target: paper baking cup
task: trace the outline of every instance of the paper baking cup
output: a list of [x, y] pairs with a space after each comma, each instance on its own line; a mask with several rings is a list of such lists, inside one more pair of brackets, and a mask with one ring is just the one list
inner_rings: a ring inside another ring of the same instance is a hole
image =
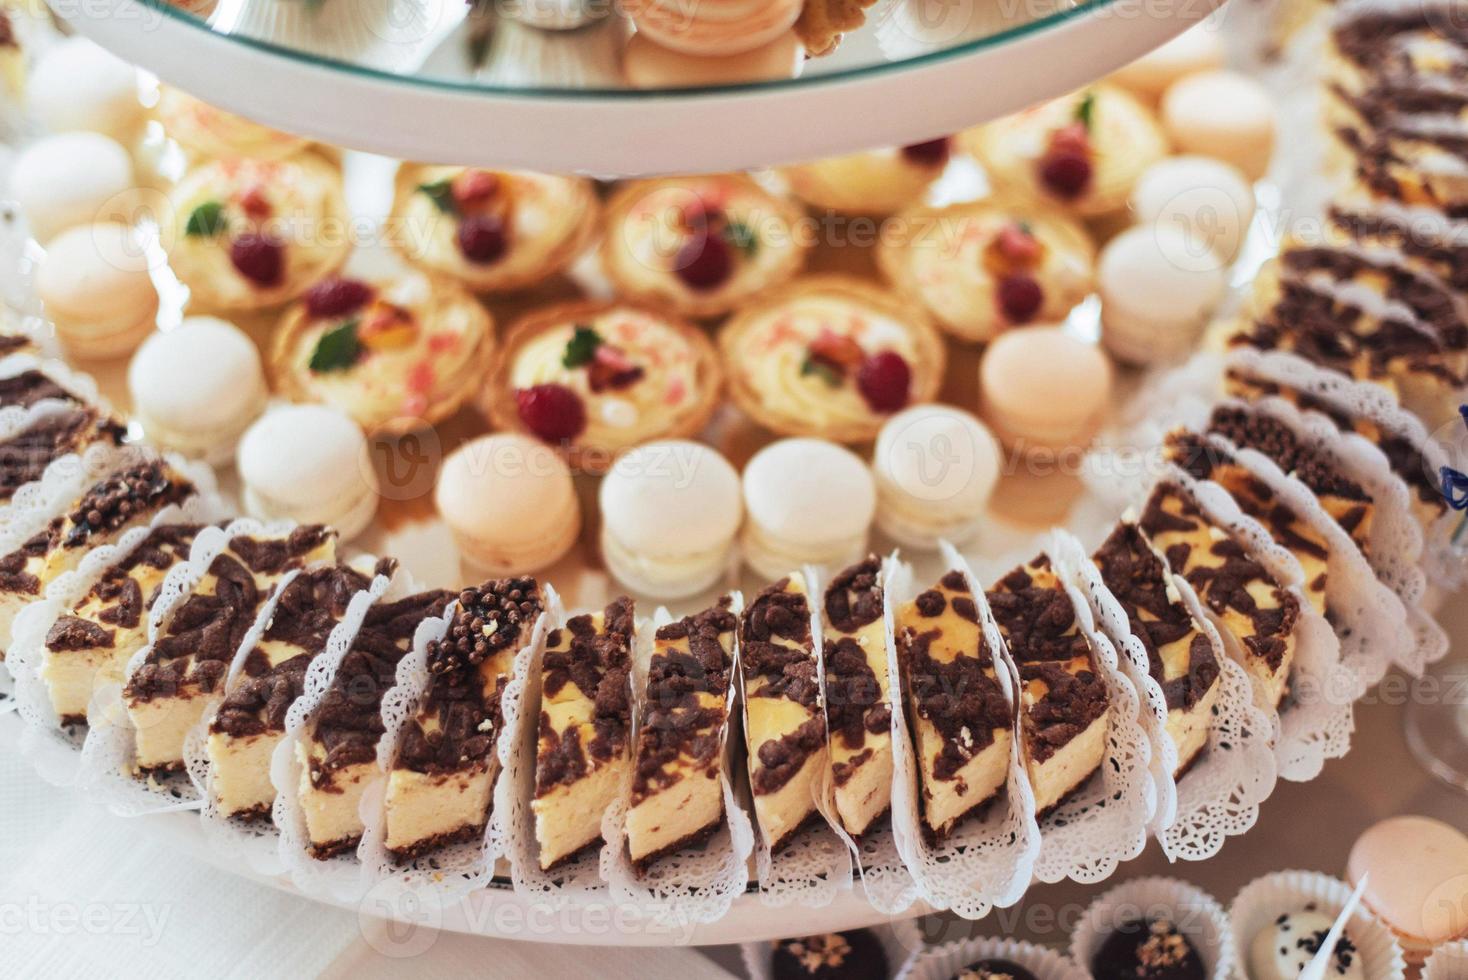
[[[1248, 952], [1254, 936], [1281, 915], [1314, 903], [1322, 913], [1334, 918], [1349, 900], [1351, 889], [1343, 881], [1319, 872], [1285, 870], [1263, 876], [1246, 885], [1234, 899], [1228, 911], [1231, 940], [1236, 952], [1236, 977], [1245, 980]], [[1361, 955], [1366, 975], [1374, 980], [1402, 980], [1406, 968], [1402, 950], [1390, 930], [1359, 906], [1348, 926], [1348, 933]]]
[[[873, 927], [869, 930], [875, 933], [886, 955], [889, 973], [902, 969], [898, 976], [907, 976], [905, 963], [921, 949], [923, 943], [921, 932], [914, 919], [897, 920]], [[771, 962], [775, 943], [769, 941], [741, 943], [741, 953], [746, 972], [751, 980], [772, 980]]]
[[1162, 877], [1146, 877], [1125, 882], [1098, 896], [1085, 911], [1071, 939], [1070, 958], [1085, 970], [1104, 940], [1117, 927], [1136, 918], [1168, 917], [1187, 936], [1202, 959], [1211, 980], [1229, 980], [1233, 976], [1235, 953], [1224, 910], [1212, 896], [1197, 887], [1177, 879]]
[[1426, 962], [1422, 972], [1422, 980], [1454, 980], [1468, 975], [1468, 940], [1461, 940], [1436, 948]]
[[972, 937], [917, 951], [912, 954], [897, 974], [897, 980], [951, 980], [966, 966], [980, 959], [993, 958], [1008, 960], [1026, 969], [1040, 980], [1087, 980], [1090, 974], [1068, 957], [1052, 949], [1031, 943], [1000, 937]]

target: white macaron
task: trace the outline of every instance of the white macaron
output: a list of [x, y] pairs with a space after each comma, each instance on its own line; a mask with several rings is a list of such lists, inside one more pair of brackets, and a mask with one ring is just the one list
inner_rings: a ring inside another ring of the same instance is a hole
[[154, 329], [160, 302], [142, 242], [131, 227], [113, 222], [73, 226], [50, 240], [35, 273], [35, 289], [63, 345], [75, 356], [90, 359], [116, 358], [133, 350]]
[[1151, 166], [1139, 179], [1132, 192], [1132, 208], [1139, 222], [1146, 224], [1173, 224], [1197, 241], [1207, 245], [1225, 263], [1230, 263], [1237, 255], [1255, 211], [1254, 190], [1243, 174], [1231, 164], [1209, 157], [1184, 155], [1165, 159]]
[[1171, 86], [1163, 96], [1161, 112], [1164, 129], [1176, 149], [1183, 153], [1203, 155], [1226, 161], [1237, 167], [1250, 180], [1258, 179], [1268, 171], [1274, 148], [1277, 110], [1272, 97], [1261, 83], [1247, 75], [1229, 70], [1211, 70], [1186, 76]]
[[731, 570], [731, 556], [743, 514], [739, 475], [728, 461], [711, 447], [687, 440], [667, 440], [642, 445], [622, 455], [603, 480], [599, 494], [602, 523], [601, 546], [605, 566], [618, 581], [635, 592], [656, 599], [680, 599], [705, 591]]
[[156, 445], [218, 466], [230, 462], [242, 433], [264, 410], [268, 392], [257, 348], [245, 334], [229, 322], [213, 317], [188, 317], [174, 330], [153, 333], [141, 346], [129, 364], [128, 379], [134, 414], [149, 441]]
[[1226, 277], [1222, 262], [1205, 243], [1195, 239], [1171, 223], [1135, 226], [1110, 241], [1099, 256], [1097, 283], [1102, 303], [1102, 338], [1105, 348], [1121, 360], [1136, 364], [1152, 364], [1180, 359], [1195, 348], [1205, 325], [1226, 292]]
[[33, 68], [27, 89], [27, 101], [30, 112], [45, 128], [53, 132], [92, 131], [126, 141], [136, 134], [145, 110], [139, 97], [138, 75], [134, 67], [88, 39], [75, 37], [57, 42], [44, 50]]
[[1108, 80], [1128, 89], [1147, 102], [1155, 103], [1174, 82], [1187, 75], [1223, 67], [1226, 62], [1226, 53], [1222, 32], [1217, 24], [1206, 22], [1192, 27], [1155, 49], [1113, 73]]
[[1002, 466], [1002, 452], [995, 436], [975, 415], [949, 405], [927, 404], [905, 409], [887, 421], [877, 439], [872, 464], [877, 490], [876, 526], [899, 544], [918, 549], [935, 549], [943, 539], [956, 545], [972, 541], [979, 531]]
[[747, 518], [742, 537], [745, 562], [759, 574], [773, 581], [808, 563], [837, 569], [853, 563], [867, 554], [867, 542], [876, 507], [876, 491], [871, 472], [863, 460], [842, 446], [817, 438], [790, 438], [773, 443], [754, 455], [745, 468], [742, 483]]
[[237, 467], [243, 488], [243, 503], [248, 514], [262, 520], [290, 519], [302, 524], [327, 524], [336, 528], [343, 542], [361, 533], [371, 521], [378, 504], [377, 484], [362, 432], [348, 416], [326, 405], [284, 405], [268, 411], [245, 432], [237, 451]]
[[135, 200], [133, 164], [126, 150], [109, 136], [89, 132], [68, 132], [45, 137], [32, 143], [16, 157], [10, 174], [9, 189], [26, 217], [33, 236], [44, 245], [58, 233], [72, 226], [111, 221], [130, 223]]

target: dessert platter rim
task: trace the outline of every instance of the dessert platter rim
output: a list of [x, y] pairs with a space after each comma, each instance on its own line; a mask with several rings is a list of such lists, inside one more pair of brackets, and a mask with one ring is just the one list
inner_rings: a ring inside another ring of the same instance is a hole
[[[1071, 0], [1070, 6], [985, 36], [899, 60], [873, 63], [805, 77], [704, 87], [641, 89], [509, 87], [395, 73], [211, 29], [198, 18], [159, 0], [96, 0], [82, 5], [49, 0], [59, 16], [90, 39], [202, 99], [282, 129], [338, 145], [401, 158], [614, 176], [747, 169], [834, 155], [879, 145], [905, 145], [956, 131], [1084, 85], [1129, 62], [1211, 15], [1225, 0]], [[496, 141], [492, 148], [473, 136], [491, 125], [539, 132], [535, 141]], [[681, 132], [678, 141], [652, 137]], [[248, 88], [231, 80], [251, 77]]]

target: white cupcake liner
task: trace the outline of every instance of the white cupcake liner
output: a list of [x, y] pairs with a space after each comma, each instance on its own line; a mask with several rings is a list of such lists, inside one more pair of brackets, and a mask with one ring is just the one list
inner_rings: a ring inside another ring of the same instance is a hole
[[919, 950], [911, 954], [896, 975], [896, 980], [951, 980], [966, 966], [980, 959], [994, 958], [1007, 960], [1030, 971], [1039, 980], [1088, 980], [1090, 974], [1066, 955], [1037, 944], [1002, 937], [984, 936], [957, 940], [938, 946]]
[[[911, 919], [901, 919], [869, 928], [876, 935], [886, 957], [889, 976], [900, 969], [922, 946], [922, 935], [916, 921]], [[772, 980], [772, 960], [775, 943], [766, 941], [742, 943], [740, 947], [742, 961], [749, 980]]]
[[1166, 917], [1188, 938], [1199, 955], [1211, 980], [1230, 980], [1235, 962], [1235, 951], [1224, 910], [1212, 896], [1198, 887], [1177, 879], [1164, 877], [1143, 877], [1119, 884], [1096, 898], [1084, 912], [1073, 934], [1069, 951], [1071, 958], [1081, 969], [1086, 970], [1106, 937], [1118, 927], [1136, 919]]
[[1435, 948], [1422, 967], [1421, 980], [1457, 980], [1468, 975], [1468, 940], [1461, 940]]
[[[1351, 888], [1339, 879], [1318, 872], [1286, 870], [1265, 875], [1249, 883], [1234, 898], [1227, 911], [1232, 944], [1236, 952], [1235, 980], [1248, 980], [1248, 955], [1254, 937], [1281, 914], [1296, 911], [1313, 902], [1324, 915], [1334, 919], [1349, 900]], [[1359, 905], [1347, 927], [1347, 933], [1358, 949], [1366, 976], [1374, 980], [1403, 980], [1406, 968], [1401, 948], [1388, 928]]]

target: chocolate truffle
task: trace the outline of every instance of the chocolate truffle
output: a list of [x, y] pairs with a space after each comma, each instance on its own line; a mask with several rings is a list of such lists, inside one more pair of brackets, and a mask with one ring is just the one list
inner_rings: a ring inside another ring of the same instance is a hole
[[878, 939], [869, 929], [786, 939], [776, 942], [772, 955], [771, 972], [772, 980], [883, 980], [889, 975], [886, 955]]
[[953, 980], [1038, 980], [1033, 973], [1011, 961], [997, 958], [986, 958], [967, 965], [956, 974]]
[[1189, 940], [1170, 919], [1163, 918], [1129, 920], [1104, 940], [1091, 965], [1095, 980], [1205, 980], [1206, 972], [1201, 958]]

